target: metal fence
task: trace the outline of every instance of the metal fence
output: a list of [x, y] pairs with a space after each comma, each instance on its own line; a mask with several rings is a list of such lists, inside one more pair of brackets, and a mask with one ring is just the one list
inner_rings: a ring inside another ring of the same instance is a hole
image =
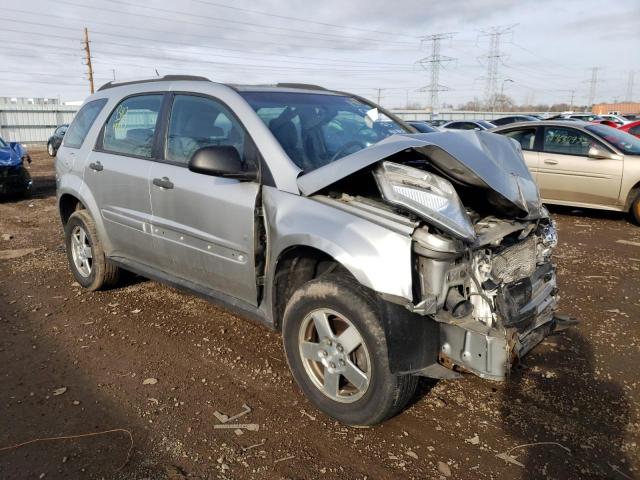
[[16, 141], [27, 144], [45, 144], [57, 126], [70, 123], [79, 107], [62, 105], [50, 105], [6, 104], [0, 103], [0, 137], [7, 141]]
[[455, 120], [487, 120], [496, 119], [504, 116], [523, 115], [545, 115], [547, 112], [501, 112], [479, 111], [442, 111], [432, 115], [430, 111], [422, 110], [391, 109], [392, 112], [404, 120], [444, 120], [448, 121]]

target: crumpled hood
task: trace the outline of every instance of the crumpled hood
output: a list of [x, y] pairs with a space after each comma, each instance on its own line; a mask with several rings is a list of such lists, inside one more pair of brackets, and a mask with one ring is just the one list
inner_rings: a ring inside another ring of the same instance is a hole
[[531, 219], [543, 217], [544, 213], [538, 189], [525, 163], [520, 149], [516, 142], [504, 136], [482, 131], [457, 131], [420, 134], [400, 134], [391, 136], [372, 146], [354, 153], [299, 177], [297, 181], [299, 189], [305, 196], [309, 196], [358, 171], [404, 150], [411, 149], [426, 156], [439, 171], [454, 181], [467, 186], [474, 186], [494, 193], [494, 204], [507, 210], [519, 212], [516, 216]]
[[9, 144], [7, 147], [0, 147], [0, 166], [18, 166], [22, 164], [22, 155], [14, 150]]

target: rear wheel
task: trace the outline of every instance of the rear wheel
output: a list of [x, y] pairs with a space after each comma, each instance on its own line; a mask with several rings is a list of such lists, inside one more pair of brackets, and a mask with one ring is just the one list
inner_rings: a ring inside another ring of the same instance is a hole
[[379, 314], [375, 297], [351, 278], [344, 275], [329, 274], [308, 282], [294, 293], [286, 308], [283, 323], [283, 340], [288, 362], [295, 379], [308, 398], [321, 410], [333, 418], [350, 425], [374, 425], [398, 413], [413, 396], [417, 383], [416, 377], [391, 374], [389, 368], [385, 335], [379, 319]]
[[55, 156], [57, 152], [55, 148], [53, 147], [52, 143], [49, 142], [47, 146], [47, 149], [48, 153], [51, 157], [55, 157]]
[[83, 287], [93, 291], [107, 288], [116, 284], [119, 277], [119, 268], [106, 258], [96, 230], [94, 221], [86, 210], [78, 210], [71, 215], [65, 227], [65, 236], [67, 256], [71, 270], [78, 283]]

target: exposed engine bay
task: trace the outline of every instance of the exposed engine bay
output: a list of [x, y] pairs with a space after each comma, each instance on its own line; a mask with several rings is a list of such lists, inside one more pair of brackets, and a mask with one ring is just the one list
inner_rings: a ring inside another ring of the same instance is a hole
[[[323, 192], [340, 203], [365, 210], [399, 214], [413, 221], [414, 301], [406, 307], [417, 314], [430, 317], [440, 325], [439, 364], [451, 370], [471, 372], [482, 377], [498, 380], [504, 379], [515, 361], [523, 356], [554, 330], [556, 323], [555, 313], [558, 296], [552, 253], [557, 244], [555, 224], [544, 207], [519, 151], [512, 146], [518, 172], [504, 178], [513, 182], [499, 190], [490, 189], [483, 178], [491, 173], [486, 170], [481, 175], [467, 164], [449, 165], [445, 168], [429, 154], [443, 149], [403, 149], [374, 164], [336, 182]], [[441, 158], [453, 156], [440, 154]]]

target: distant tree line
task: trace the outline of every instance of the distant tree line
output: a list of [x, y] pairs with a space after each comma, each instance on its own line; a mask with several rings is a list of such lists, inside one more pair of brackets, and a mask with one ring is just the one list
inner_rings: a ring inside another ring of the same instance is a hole
[[[589, 107], [585, 105], [571, 105], [567, 103], [563, 103], [547, 104], [543, 103], [531, 104], [516, 104], [514, 100], [508, 95], [503, 95], [497, 94], [488, 101], [480, 100], [477, 96], [472, 100], [454, 106], [453, 104], [442, 104], [441, 110], [491, 111], [506, 112], [552, 112], [575, 111], [590, 111]], [[417, 102], [412, 102], [403, 107], [407, 109], [423, 110], [428, 107]]]

